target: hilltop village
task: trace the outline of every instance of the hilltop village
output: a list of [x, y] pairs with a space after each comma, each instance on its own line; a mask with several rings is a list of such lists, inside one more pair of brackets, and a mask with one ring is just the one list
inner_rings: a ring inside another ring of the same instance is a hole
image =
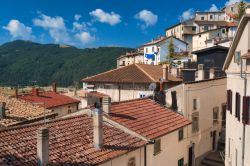
[[192, 19], [182, 21], [164, 30], [165, 36], [158, 36], [137, 48], [117, 58], [117, 68], [81, 79], [82, 89], [56, 87], [57, 83], [51, 83], [51, 87], [42, 88], [34, 87], [26, 89], [0, 89], [0, 165], [7, 166], [38, 165], [42, 166], [47, 165], [118, 166], [237, 166], [250, 166], [250, 90], [250, 4], [241, 2], [226, 6], [219, 11], [197, 11]]

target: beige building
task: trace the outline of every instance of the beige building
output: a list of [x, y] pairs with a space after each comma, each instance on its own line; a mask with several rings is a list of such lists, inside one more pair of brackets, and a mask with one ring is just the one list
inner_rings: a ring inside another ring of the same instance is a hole
[[148, 96], [152, 96], [154, 89], [150, 88], [150, 84], [156, 84], [152, 87], [159, 89], [160, 79], [163, 82], [165, 89], [172, 87], [181, 83], [182, 79], [178, 76], [174, 76], [171, 74], [166, 66], [164, 67], [160, 65], [133, 64], [131, 65], [109, 71], [93, 76], [82, 79], [83, 85], [83, 89], [87, 91], [96, 91], [107, 95], [111, 97], [112, 101], [121, 101], [134, 99], [147, 97]]
[[139, 49], [136, 51], [132, 52], [128, 52], [124, 55], [121, 56], [117, 58], [117, 68], [127, 66], [133, 64], [143, 64], [144, 62], [144, 57], [143, 50]]
[[250, 76], [250, 60], [249, 62], [250, 54], [249, 52], [250, 48], [250, 15], [246, 14], [241, 20], [237, 31], [223, 68], [227, 74], [227, 87], [228, 101], [227, 110], [226, 137], [225, 166], [237, 166], [239, 165], [246, 166], [250, 165], [250, 130], [249, 121], [250, 109], [249, 105], [250, 101], [250, 93], [249, 89], [250, 83], [249, 84]]
[[226, 101], [226, 89], [227, 83], [226, 78], [220, 78], [216, 79], [202, 80], [188, 83], [184, 83], [175, 87], [166, 90], [166, 102], [169, 107], [175, 107], [176, 111], [183, 115], [185, 117], [192, 121], [192, 125], [188, 129], [187, 135], [190, 139], [190, 142], [192, 142], [194, 147], [194, 157], [196, 160], [196, 164], [199, 164], [208, 153], [209, 152], [219, 150], [223, 151], [224, 129], [225, 125]]

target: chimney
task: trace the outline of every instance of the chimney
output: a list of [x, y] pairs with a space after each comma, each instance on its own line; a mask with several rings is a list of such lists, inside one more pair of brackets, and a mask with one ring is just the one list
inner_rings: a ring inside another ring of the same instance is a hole
[[38, 165], [41, 166], [47, 165], [49, 161], [49, 129], [45, 127], [41, 127], [43, 128], [39, 128], [37, 132], [37, 151]]
[[35, 96], [39, 96], [39, 90], [37, 88], [33, 88], [31, 92], [32, 95]]
[[204, 66], [203, 64], [198, 64], [198, 68], [196, 81], [204, 80], [205, 77]]
[[103, 112], [109, 114], [111, 111], [111, 98], [108, 96], [104, 96], [102, 102], [102, 106]]
[[18, 88], [15, 88], [15, 98], [18, 98]]
[[52, 85], [52, 91], [56, 93], [57, 93], [57, 87], [55, 82], [53, 82]]
[[5, 110], [6, 103], [4, 102], [0, 102], [0, 119], [1, 119], [5, 118], [5, 114], [6, 108]]
[[214, 79], [215, 77], [215, 69], [214, 68], [210, 68], [209, 71], [209, 77], [210, 79]]
[[163, 80], [168, 80], [168, 66], [165, 64], [163, 64], [162, 66], [163, 74], [163, 78], [162, 76]]
[[100, 105], [101, 104], [97, 103], [96, 102], [95, 107], [93, 119], [93, 144], [96, 149], [101, 149], [103, 145], [103, 113], [101, 109], [100, 110]]

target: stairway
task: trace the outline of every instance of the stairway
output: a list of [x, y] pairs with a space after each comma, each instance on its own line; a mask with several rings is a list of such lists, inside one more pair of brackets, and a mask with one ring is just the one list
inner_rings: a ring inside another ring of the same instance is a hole
[[224, 166], [224, 162], [222, 158], [221, 157], [220, 153], [218, 152], [210, 152], [202, 161], [200, 165], [201, 166]]

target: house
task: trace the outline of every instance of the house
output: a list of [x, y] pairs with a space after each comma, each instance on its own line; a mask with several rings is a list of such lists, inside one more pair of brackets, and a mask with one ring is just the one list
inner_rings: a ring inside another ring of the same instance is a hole
[[46, 165], [44, 164], [57, 165], [63, 164], [70, 165], [86, 165], [90, 166], [95, 165], [106, 166], [110, 166], [114, 165], [119, 166], [156, 166], [164, 166], [167, 160], [170, 165], [174, 165], [185, 166], [192, 158], [188, 159], [188, 147], [191, 146], [187, 134], [187, 128], [190, 122], [182, 116], [167, 109], [150, 99], [142, 99], [113, 103], [105, 102], [110, 100], [106, 97], [101, 109], [97, 103], [95, 106], [93, 117], [82, 115], [51, 121], [45, 124], [41, 123], [0, 130], [0, 165]]
[[225, 77], [219, 78], [188, 82], [179, 85], [166, 90], [166, 102], [168, 107], [171, 107], [179, 113], [191, 121], [192, 121], [192, 125], [188, 129], [189, 141], [193, 143], [193, 149], [189, 149], [193, 151], [193, 156], [191, 156], [195, 158], [196, 166], [203, 162], [204, 157], [212, 151], [219, 151], [223, 152], [224, 148], [226, 116], [226, 91], [227, 81]]
[[50, 91], [40, 92], [39, 89], [35, 88], [32, 89], [30, 94], [18, 95], [18, 98], [22, 100], [24, 100], [31, 103], [36, 104], [47, 109], [51, 110], [56, 113], [57, 113], [58, 117], [78, 111], [78, 105], [80, 102], [80, 101], [70, 97], [60, 94], [57, 92], [57, 88], [55, 83], [53, 83], [52, 87], [52, 91]]
[[[158, 87], [159, 90], [160, 82], [164, 83], [164, 89], [166, 89], [179, 84], [183, 81], [180, 77], [174, 76], [170, 73], [166, 65], [157, 65], [135, 64], [131, 65], [109, 71], [82, 79], [83, 85], [83, 89], [89, 91], [96, 91], [107, 95], [111, 97], [112, 101], [120, 101], [133, 99], [147, 97], [145, 96], [153, 95], [154, 90]], [[154, 84], [150, 89], [152, 82]]]
[[31, 104], [27, 102], [14, 98], [4, 94], [0, 93], [0, 128], [3, 128], [18, 125], [30, 123], [40, 121], [42, 121], [55, 118], [56, 114], [50, 110], [46, 110], [36, 105]]
[[165, 38], [167, 37], [162, 37], [158, 39], [155, 39], [152, 41], [143, 45], [144, 49], [144, 64], [149, 64], [158, 65], [162, 62], [165, 62], [168, 58], [168, 46], [170, 42], [173, 42], [175, 54], [187, 54], [187, 51], [188, 43], [185, 42], [175, 37], [171, 37]]
[[140, 64], [144, 63], [144, 57], [143, 50], [139, 49], [136, 49], [138, 50], [132, 52], [128, 52], [124, 55], [121, 56], [117, 58], [117, 68], [127, 66], [133, 64]]
[[250, 149], [248, 148], [250, 145], [250, 134], [249, 117], [250, 109], [249, 105], [250, 97], [249, 84], [250, 76], [250, 65], [249, 53], [250, 47], [250, 36], [249, 38], [250, 30], [250, 15], [246, 14], [241, 20], [238, 27], [235, 37], [231, 46], [228, 53], [225, 63], [223, 67], [227, 75], [227, 109], [226, 120], [227, 118], [226, 127], [226, 141], [225, 164], [226, 166], [245, 165], [250, 165]]

